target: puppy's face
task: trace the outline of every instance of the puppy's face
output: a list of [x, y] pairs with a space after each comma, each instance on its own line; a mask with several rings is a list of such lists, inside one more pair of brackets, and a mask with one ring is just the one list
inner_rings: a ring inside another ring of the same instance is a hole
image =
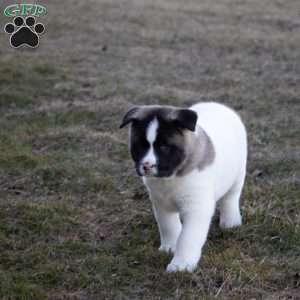
[[185, 160], [187, 156], [186, 145], [187, 131], [194, 131], [196, 126], [197, 116], [195, 112], [187, 109], [182, 109], [165, 106], [138, 106], [131, 109], [127, 112], [120, 127], [131, 124], [130, 133], [130, 150], [138, 175], [143, 176], [169, 177], [175, 175], [179, 167]]

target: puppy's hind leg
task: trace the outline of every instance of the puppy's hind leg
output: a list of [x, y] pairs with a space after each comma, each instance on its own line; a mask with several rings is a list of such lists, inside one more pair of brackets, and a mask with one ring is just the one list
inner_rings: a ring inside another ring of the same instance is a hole
[[220, 201], [220, 227], [224, 229], [226, 229], [239, 226], [242, 224], [242, 220], [240, 212], [240, 205], [239, 207], [240, 198], [244, 182], [245, 175], [244, 175], [239, 178], [228, 192], [223, 197]]

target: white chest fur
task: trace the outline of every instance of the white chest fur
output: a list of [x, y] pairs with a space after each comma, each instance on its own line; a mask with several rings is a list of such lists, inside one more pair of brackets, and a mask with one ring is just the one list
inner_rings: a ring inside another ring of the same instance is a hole
[[201, 197], [209, 188], [213, 194], [214, 188], [213, 186], [214, 180], [212, 176], [213, 172], [213, 166], [208, 166], [205, 170], [201, 171], [195, 170], [183, 177], [174, 177], [166, 179], [154, 178], [148, 178], [144, 177], [144, 182], [148, 190], [150, 197], [153, 201], [159, 202], [158, 206], [159, 205], [163, 206], [166, 210], [179, 212], [185, 209], [191, 205], [200, 205], [202, 201]]

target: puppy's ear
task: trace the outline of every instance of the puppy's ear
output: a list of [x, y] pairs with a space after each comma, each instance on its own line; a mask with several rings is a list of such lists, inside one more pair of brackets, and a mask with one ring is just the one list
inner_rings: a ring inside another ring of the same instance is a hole
[[122, 128], [128, 124], [135, 120], [137, 120], [138, 116], [138, 112], [140, 108], [139, 106], [135, 106], [131, 108], [127, 111], [127, 112], [123, 118], [122, 122], [120, 126], [120, 128]]
[[188, 109], [178, 109], [180, 110], [176, 110], [171, 114], [170, 118], [172, 122], [173, 120], [179, 127], [187, 129], [191, 131], [195, 131], [197, 119], [198, 117], [196, 112], [192, 110]]

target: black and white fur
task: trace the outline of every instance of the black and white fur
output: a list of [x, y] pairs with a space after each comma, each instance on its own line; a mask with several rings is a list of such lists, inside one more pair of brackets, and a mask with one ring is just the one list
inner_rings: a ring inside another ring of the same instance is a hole
[[193, 271], [196, 267], [201, 256], [201, 250], [206, 240], [211, 220], [215, 210], [216, 204], [220, 199], [220, 224], [223, 229], [241, 225], [241, 217], [239, 207], [239, 201], [246, 173], [247, 143], [245, 127], [236, 113], [224, 105], [213, 103], [199, 103], [187, 109], [168, 106], [140, 106], [134, 107], [127, 112], [120, 127], [130, 124], [130, 150], [138, 175], [142, 176], [151, 200], [155, 217], [159, 227], [161, 243], [160, 250], [174, 253], [174, 257], [166, 270], [170, 272], [179, 271]]

